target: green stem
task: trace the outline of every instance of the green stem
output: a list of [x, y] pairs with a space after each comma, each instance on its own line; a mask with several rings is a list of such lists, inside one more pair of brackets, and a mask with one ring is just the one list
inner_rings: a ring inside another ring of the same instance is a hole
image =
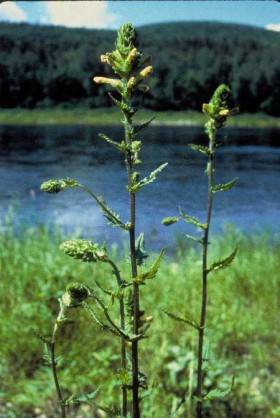
[[58, 399], [60, 404], [61, 410], [61, 418], [66, 418], [66, 406], [65, 406], [58, 378], [57, 371], [55, 355], [55, 349], [56, 339], [60, 321], [63, 317], [64, 315], [65, 307], [61, 301], [60, 304], [60, 311], [55, 323], [52, 337], [52, 341], [50, 345], [49, 346], [51, 357], [51, 367], [55, 386]]
[[[138, 360], [138, 339], [134, 339], [132, 342], [132, 399], [132, 418], [140, 418], [139, 391], [139, 382], [138, 377], [139, 373]], [[135, 242], [136, 209], [136, 195], [131, 191], [129, 193], [130, 215], [130, 227], [129, 231], [130, 249], [130, 257], [132, 278], [137, 278], [137, 266]], [[130, 189], [132, 188], [133, 163], [131, 150], [131, 146], [133, 138], [133, 129], [131, 117], [127, 112], [123, 111], [125, 131], [126, 153], [126, 161], [128, 181], [128, 185]], [[139, 331], [139, 284], [133, 281], [133, 331], [134, 335], [138, 335]], [[123, 102], [130, 108], [130, 95], [127, 89], [127, 92], [123, 94]]]
[[[122, 286], [123, 284], [121, 278], [120, 273], [115, 263], [110, 259], [109, 258], [108, 263], [112, 266], [113, 270], [113, 274], [115, 275], [118, 285], [120, 292], [119, 306], [120, 316], [120, 325], [122, 330], [125, 331], [125, 313], [124, 298], [122, 292]], [[124, 337], [121, 337], [121, 365], [122, 369], [126, 370], [127, 366], [126, 359], [126, 342]], [[122, 388], [122, 417], [126, 418], [127, 416], [127, 389], [125, 385], [123, 385]]]
[[208, 242], [211, 217], [213, 202], [213, 194], [212, 190], [213, 182], [213, 176], [214, 168], [213, 164], [214, 144], [214, 135], [209, 135], [209, 148], [210, 154], [208, 158], [207, 170], [208, 178], [208, 197], [207, 208], [206, 227], [204, 231], [203, 248], [202, 278], [202, 291], [201, 308], [199, 328], [198, 335], [198, 352], [197, 375], [197, 391], [196, 395], [198, 399], [197, 403], [196, 418], [202, 418], [202, 403], [201, 399], [202, 397], [203, 375], [203, 356], [204, 334], [205, 324], [206, 320], [207, 306], [207, 278], [208, 272], [207, 268], [208, 248]]

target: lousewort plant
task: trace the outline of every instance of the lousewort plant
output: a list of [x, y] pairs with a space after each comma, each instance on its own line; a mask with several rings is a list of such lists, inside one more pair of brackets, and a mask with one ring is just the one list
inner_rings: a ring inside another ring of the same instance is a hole
[[177, 222], [181, 219], [196, 226], [202, 232], [202, 236], [196, 237], [189, 235], [187, 237], [202, 245], [202, 279], [201, 310], [199, 322], [178, 315], [168, 311], [164, 311], [168, 316], [174, 320], [185, 323], [193, 327], [197, 331], [198, 337], [197, 372], [197, 384], [195, 393], [195, 397], [197, 402], [196, 417], [202, 418], [202, 406], [203, 402], [228, 395], [229, 391], [222, 391], [215, 389], [207, 393], [203, 393], [203, 375], [204, 349], [204, 336], [206, 323], [207, 303], [207, 285], [208, 275], [211, 273], [229, 266], [236, 256], [237, 247], [228, 256], [209, 265], [208, 261], [209, 235], [212, 214], [213, 198], [216, 193], [228, 191], [236, 183], [237, 179], [233, 179], [227, 183], [214, 185], [214, 153], [217, 145], [215, 140], [217, 131], [226, 124], [228, 116], [234, 115], [238, 112], [238, 108], [234, 106], [230, 88], [224, 84], [219, 86], [208, 104], [204, 104], [202, 110], [210, 118], [205, 125], [205, 131], [209, 138], [209, 142], [208, 146], [204, 146], [195, 144], [190, 145], [193, 150], [203, 154], [207, 159], [206, 173], [208, 178], [208, 199], [206, 215], [206, 222], [202, 222], [196, 218], [188, 215], [180, 209], [180, 216], [170, 217], [165, 218], [162, 222], [167, 226]]
[[[112, 269], [112, 273], [116, 280], [116, 290], [112, 291], [104, 288], [101, 284], [96, 281], [93, 287], [87, 287], [80, 283], [74, 283], [67, 286], [66, 292], [59, 301], [60, 305], [60, 311], [54, 326], [53, 335], [49, 338], [36, 334], [47, 346], [57, 394], [61, 408], [61, 418], [65, 417], [67, 405], [87, 401], [108, 413], [123, 418], [130, 416], [140, 418], [140, 401], [142, 396], [139, 389], [147, 389], [146, 375], [139, 369], [138, 348], [139, 341], [143, 339], [152, 319], [151, 315], [144, 319], [144, 311], [140, 309], [140, 287], [156, 276], [163, 256], [164, 248], [160, 253], [155, 261], [149, 268], [143, 269], [144, 260], [149, 256], [144, 247], [144, 236], [142, 232], [136, 239], [136, 196], [140, 189], [156, 180], [157, 175], [167, 164], [163, 164], [148, 176], [140, 179], [140, 174], [135, 169], [135, 165], [140, 164], [141, 140], [137, 137], [142, 130], [148, 127], [152, 119], [138, 126], [133, 122], [133, 118], [138, 109], [133, 98], [150, 90], [144, 81], [153, 71], [150, 61], [150, 57], [144, 59], [134, 44], [135, 40], [135, 32], [131, 24], [125, 24], [119, 30], [114, 51], [101, 56], [101, 61], [109, 65], [116, 74], [116, 78], [108, 78], [99, 76], [94, 78], [95, 83], [107, 85], [116, 90], [116, 97], [109, 93], [110, 99], [120, 108], [124, 130], [124, 139], [118, 142], [100, 133], [100, 138], [116, 148], [124, 157], [126, 166], [128, 183], [126, 187], [128, 194], [128, 200], [130, 216], [127, 222], [122, 221], [120, 215], [114, 212], [106, 203], [103, 197], [97, 195], [91, 190], [73, 179], [50, 180], [43, 183], [40, 188], [47, 193], [58, 193], [68, 188], [78, 188], [90, 195], [99, 206], [103, 215], [113, 226], [121, 228], [127, 232], [130, 251], [129, 258], [131, 270], [131, 275], [124, 280], [116, 264], [109, 255], [105, 243], [101, 246], [88, 240], [74, 239], [61, 244], [60, 249], [67, 255], [82, 262], [95, 263], [99, 262], [108, 263]], [[58, 377], [55, 353], [55, 348], [58, 341], [57, 334], [58, 328], [70, 322], [67, 318], [67, 310], [79, 307], [84, 308], [103, 331], [109, 332], [120, 341], [120, 367], [117, 374], [121, 384], [120, 405], [111, 407], [97, 403], [95, 399], [98, 393], [98, 388], [87, 395], [78, 396], [74, 395], [64, 398]], [[119, 319], [113, 318], [110, 309], [116, 300], [119, 305]], [[96, 306], [102, 313], [102, 318], [95, 312]], [[99, 297], [97, 290], [105, 294], [104, 298]], [[92, 306], [91, 299], [97, 304]], [[103, 299], [109, 296], [109, 301]], [[130, 356], [127, 350], [131, 350]]]

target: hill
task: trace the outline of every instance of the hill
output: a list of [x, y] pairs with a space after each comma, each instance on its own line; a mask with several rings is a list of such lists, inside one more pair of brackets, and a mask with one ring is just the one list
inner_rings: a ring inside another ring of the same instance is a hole
[[[262, 111], [275, 116], [280, 115], [280, 33], [274, 32], [249, 26], [214, 22], [180, 22], [144, 26], [137, 29], [140, 48], [147, 54], [152, 55], [154, 70], [154, 74], [150, 81], [151, 92], [145, 99], [145, 106], [156, 110], [200, 109], [202, 101], [206, 101], [219, 83], [224, 82], [230, 84], [243, 112], [251, 112]], [[110, 70], [100, 62], [100, 54], [114, 49], [115, 32], [107, 30], [93, 30], [23, 24], [0, 23], [0, 30], [0, 107], [5, 108], [21, 107], [28, 108], [46, 108], [55, 106], [66, 107], [80, 106], [93, 108], [111, 105], [104, 86], [95, 86], [92, 82], [93, 75], [111, 75]]]

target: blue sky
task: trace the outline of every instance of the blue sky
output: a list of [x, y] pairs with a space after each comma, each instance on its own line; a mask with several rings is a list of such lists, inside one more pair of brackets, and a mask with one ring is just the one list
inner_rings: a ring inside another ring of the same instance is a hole
[[219, 1], [143, 1], [138, 1], [21, 1], [17, 2], [7, 1], [0, 4], [0, 21], [12, 21], [16, 22], [23, 21], [32, 23], [61, 25], [71, 27], [104, 28], [115, 29], [125, 22], [131, 22], [135, 26], [159, 22], [176, 21], [199, 21], [203, 20], [242, 23], [280, 31], [280, 3], [276, 1], [233, 1], [229, 0]]

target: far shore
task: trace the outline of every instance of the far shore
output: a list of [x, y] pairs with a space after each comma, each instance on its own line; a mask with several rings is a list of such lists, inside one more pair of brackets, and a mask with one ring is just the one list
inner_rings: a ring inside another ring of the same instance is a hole
[[[121, 123], [121, 115], [117, 108], [84, 109], [80, 108], [74, 109], [60, 109], [62, 108], [28, 110], [24, 109], [0, 109], [0, 125], [23, 125], [27, 126], [46, 125], [117, 125]], [[193, 126], [202, 127], [206, 121], [206, 117], [202, 113], [194, 111], [155, 111], [148, 109], [142, 109], [136, 115], [135, 119], [137, 123], [145, 122], [153, 117], [155, 118], [152, 122], [153, 126], [159, 125], [164, 126]], [[280, 118], [274, 117], [261, 113], [255, 114], [242, 114], [229, 118], [228, 127], [243, 128], [276, 128], [280, 129]]]

